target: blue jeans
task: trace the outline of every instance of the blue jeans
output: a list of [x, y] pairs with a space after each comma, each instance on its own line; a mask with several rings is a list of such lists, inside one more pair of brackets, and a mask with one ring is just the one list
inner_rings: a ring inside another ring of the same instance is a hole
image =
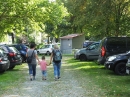
[[42, 74], [45, 78], [47, 75], [47, 71], [46, 70], [42, 70]]
[[30, 64], [28, 63], [29, 70], [29, 74], [35, 76], [36, 74], [36, 64]]
[[53, 62], [54, 74], [54, 75], [56, 78], [60, 77], [60, 74], [61, 62], [56, 63], [58, 62]]

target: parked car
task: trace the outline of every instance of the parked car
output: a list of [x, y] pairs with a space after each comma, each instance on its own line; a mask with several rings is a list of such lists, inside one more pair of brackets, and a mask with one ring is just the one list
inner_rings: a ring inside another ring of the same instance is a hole
[[89, 46], [91, 44], [95, 42], [93, 41], [88, 41], [90, 40], [86, 41], [83, 43], [83, 48], [85, 48]]
[[80, 49], [74, 54], [74, 58], [76, 59], [80, 59], [80, 61], [91, 60], [97, 60], [99, 55], [99, 46], [100, 42], [95, 42], [93, 43], [86, 48]]
[[127, 62], [126, 65], [126, 74], [128, 74], [129, 76], [130, 72], [130, 57], [129, 57]]
[[38, 49], [37, 50], [38, 55], [39, 54], [43, 54], [50, 55], [52, 52], [54, 45], [55, 44], [47, 44], [42, 47]]
[[9, 60], [10, 62], [10, 64], [9, 69], [13, 69], [16, 65], [18, 65], [22, 64], [22, 61], [20, 53], [17, 51], [15, 47], [10, 47], [7, 45], [0, 45], [0, 48], [4, 50], [4, 52], [6, 52]]
[[10, 66], [10, 62], [9, 61], [6, 53], [4, 53], [4, 52], [0, 47], [0, 73], [2, 73], [6, 71], [9, 67]]
[[26, 54], [29, 47], [21, 43], [22, 44], [13, 44], [9, 46], [14, 46], [20, 53], [22, 58], [22, 62], [26, 62]]
[[114, 55], [128, 52], [130, 49], [130, 37], [107, 37], [103, 38], [100, 45], [100, 50], [101, 48], [100, 53], [97, 61], [98, 63], [99, 64], [104, 64], [106, 60], [107, 57]]
[[129, 52], [121, 54], [117, 54], [117, 55], [110, 56], [106, 59], [105, 66], [106, 68], [113, 71], [118, 75], [125, 75], [126, 73], [126, 64], [128, 60], [128, 59], [130, 56], [130, 50]]

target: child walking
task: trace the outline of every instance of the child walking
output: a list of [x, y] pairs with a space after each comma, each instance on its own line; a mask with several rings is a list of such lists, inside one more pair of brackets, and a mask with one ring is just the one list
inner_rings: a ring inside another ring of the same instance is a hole
[[49, 66], [48, 65], [45, 59], [45, 56], [42, 56], [42, 59], [39, 63], [41, 69], [42, 75], [42, 80], [46, 80], [47, 72], [47, 67], [45, 66]]

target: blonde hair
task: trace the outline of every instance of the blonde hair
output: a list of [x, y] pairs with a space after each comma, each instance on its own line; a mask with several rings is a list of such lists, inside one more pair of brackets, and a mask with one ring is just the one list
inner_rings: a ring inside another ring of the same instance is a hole
[[59, 49], [59, 46], [56, 44], [54, 44], [54, 49]]

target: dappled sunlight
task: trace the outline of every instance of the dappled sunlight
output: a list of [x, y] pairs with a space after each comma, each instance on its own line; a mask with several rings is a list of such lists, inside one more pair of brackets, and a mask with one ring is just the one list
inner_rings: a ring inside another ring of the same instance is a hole
[[9, 95], [7, 96], [3, 96], [6, 97], [20, 97], [20, 95]]
[[93, 68], [97, 68], [97, 66], [81, 66], [83, 67], [78, 67], [74, 69], [86, 69], [84, 68], [88, 69]]
[[32, 90], [32, 87], [25, 87], [27, 88], [23, 88], [23, 90]]

